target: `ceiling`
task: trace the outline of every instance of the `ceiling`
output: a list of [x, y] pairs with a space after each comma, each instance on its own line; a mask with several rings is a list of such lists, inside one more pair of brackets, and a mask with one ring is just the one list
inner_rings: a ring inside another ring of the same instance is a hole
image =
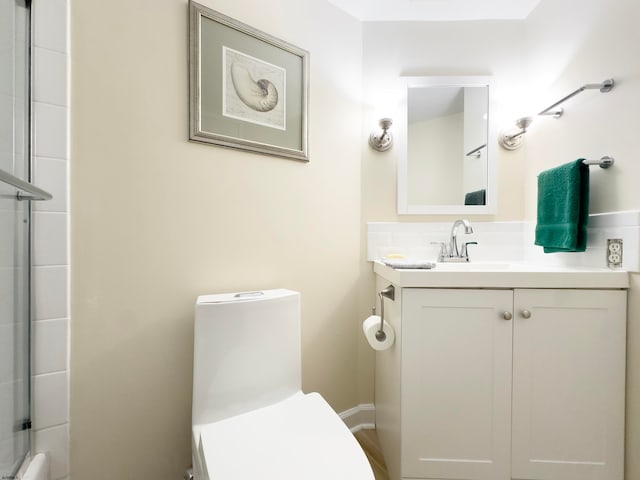
[[390, 0], [327, 0], [332, 4], [343, 10], [352, 16], [362, 21], [460, 21], [498, 19], [525, 19], [541, 0]]

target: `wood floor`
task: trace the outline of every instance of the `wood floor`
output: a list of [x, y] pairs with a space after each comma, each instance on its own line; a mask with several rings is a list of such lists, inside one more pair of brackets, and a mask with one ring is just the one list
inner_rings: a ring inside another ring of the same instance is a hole
[[375, 430], [361, 430], [354, 434], [356, 438], [362, 447], [368, 458], [374, 473], [375, 480], [389, 480], [386, 466], [378, 440], [377, 435]]

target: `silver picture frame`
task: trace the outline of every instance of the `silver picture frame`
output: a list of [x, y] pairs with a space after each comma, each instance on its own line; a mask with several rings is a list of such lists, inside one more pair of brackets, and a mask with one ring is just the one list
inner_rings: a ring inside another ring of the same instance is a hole
[[189, 5], [190, 29], [190, 140], [230, 148], [304, 161], [308, 161], [308, 83], [309, 53], [304, 50], [233, 19], [198, 3], [191, 1]]

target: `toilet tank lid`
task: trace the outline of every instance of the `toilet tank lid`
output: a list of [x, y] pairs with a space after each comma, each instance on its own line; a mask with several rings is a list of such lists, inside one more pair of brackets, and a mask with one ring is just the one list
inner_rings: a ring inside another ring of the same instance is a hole
[[200, 295], [197, 299], [197, 305], [240, 302], [254, 301], [258, 301], [279, 298], [283, 297], [299, 295], [298, 292], [286, 289], [273, 289], [269, 290], [265, 290], [229, 293]]

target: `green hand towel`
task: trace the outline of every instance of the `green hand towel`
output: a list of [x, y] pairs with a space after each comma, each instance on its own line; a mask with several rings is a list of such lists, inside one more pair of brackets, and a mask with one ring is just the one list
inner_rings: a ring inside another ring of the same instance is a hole
[[535, 245], [544, 246], [544, 253], [565, 252], [582, 252], [586, 250], [587, 236], [587, 228], [589, 209], [589, 167], [583, 164], [583, 159], [579, 159], [573, 162], [542, 172], [538, 177], [538, 206]]
[[465, 205], [486, 205], [486, 189], [479, 190], [465, 194]]

